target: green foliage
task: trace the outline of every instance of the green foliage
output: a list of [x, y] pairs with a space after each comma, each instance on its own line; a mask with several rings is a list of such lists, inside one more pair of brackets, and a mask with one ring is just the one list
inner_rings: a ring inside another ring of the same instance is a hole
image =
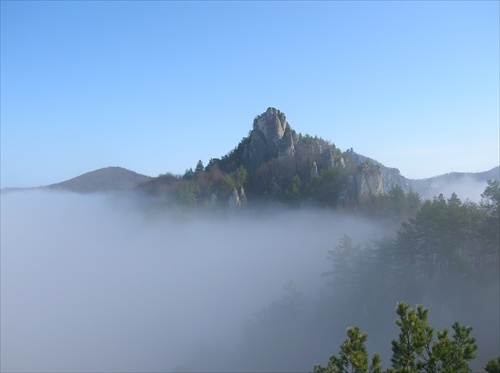
[[220, 187], [220, 192], [224, 195], [228, 195], [234, 188], [238, 189], [242, 187], [246, 182], [248, 178], [248, 173], [244, 166], [240, 165], [236, 170], [229, 174], [224, 174], [220, 179], [219, 185]]
[[487, 186], [485, 190], [481, 195], [482, 199], [481, 203], [483, 208], [491, 215], [498, 218], [499, 216], [500, 189], [500, 180], [487, 180]]
[[246, 169], [243, 165], [241, 165], [233, 172], [230, 175], [234, 181], [235, 187], [237, 188], [241, 188], [246, 182], [248, 178], [248, 173]]
[[200, 174], [199, 173], [204, 171], [204, 166], [202, 161], [200, 159], [197, 163], [194, 173], [196, 174]]
[[482, 199], [480, 205], [481, 208], [484, 212], [482, 223], [482, 235], [485, 239], [485, 250], [484, 254], [493, 256], [498, 258], [498, 254], [500, 250], [500, 228], [499, 230], [500, 222], [499, 208], [500, 200], [500, 180], [489, 180], [486, 188], [483, 194], [481, 195]]
[[454, 194], [447, 200], [441, 195], [432, 201], [427, 200], [421, 207], [416, 216], [407, 223], [403, 223], [397, 237], [397, 246], [406, 253], [406, 259], [414, 263], [419, 274], [427, 278], [441, 278], [453, 273], [465, 275], [472, 271], [474, 263], [468, 259], [468, 254], [475, 252], [478, 231], [475, 227], [481, 222], [474, 205], [463, 204], [457, 196]]
[[372, 197], [371, 204], [367, 207], [369, 215], [373, 216], [380, 219], [380, 218], [389, 220], [399, 224], [404, 221], [405, 221], [414, 216], [420, 207], [421, 203], [421, 199], [419, 195], [411, 190], [406, 194], [400, 186], [395, 186], [385, 194], [376, 195]]
[[192, 168], [190, 168], [186, 170], [183, 176], [183, 178], [187, 180], [191, 180], [194, 176], [194, 172]]
[[237, 169], [239, 166], [244, 165], [244, 159], [243, 155], [245, 147], [249, 142], [249, 137], [244, 137], [240, 142], [234, 149], [227, 154], [222, 157], [218, 161], [219, 166], [222, 171], [226, 173], [230, 173]]
[[417, 359], [423, 354], [425, 348], [432, 342], [433, 336], [433, 329], [427, 325], [427, 318], [428, 310], [419, 305], [416, 310], [410, 309], [408, 304], [404, 303], [398, 303], [396, 310], [401, 319], [395, 321], [397, 326], [400, 328], [399, 341], [393, 340], [392, 345], [393, 357], [391, 358], [392, 366], [397, 372], [415, 372], [422, 368], [422, 362]]
[[179, 193], [179, 199], [183, 205], [191, 207], [193, 207], [197, 205], [197, 201], [200, 194], [200, 189], [198, 185], [194, 182], [190, 181], [180, 188]]
[[500, 357], [494, 359], [492, 359], [488, 361], [484, 369], [486, 372], [491, 373], [500, 373]]
[[399, 317], [396, 323], [400, 329], [399, 340], [392, 340], [392, 347], [393, 355], [391, 359], [392, 369], [388, 372], [405, 372], [445, 373], [470, 372], [467, 362], [474, 359], [477, 348], [474, 337], [469, 336], [472, 328], [463, 326], [456, 322], [451, 326], [454, 331], [453, 339], [449, 338], [447, 329], [437, 333], [438, 341], [433, 341], [433, 329], [427, 323], [428, 310], [421, 305], [414, 309], [410, 308], [407, 303], [398, 303], [396, 310]]
[[[393, 354], [391, 359], [392, 365], [385, 373], [460, 373], [470, 372], [468, 361], [474, 360], [477, 347], [474, 337], [469, 336], [472, 328], [463, 326], [456, 322], [452, 327], [454, 334], [452, 339], [449, 338], [447, 329], [437, 333], [437, 342], [433, 336], [433, 328], [427, 324], [428, 309], [419, 304], [416, 309], [410, 308], [408, 304], [402, 302], [397, 304], [396, 311], [399, 317], [395, 322], [401, 331], [397, 340], [392, 340], [392, 348]], [[314, 365], [314, 373], [382, 372], [381, 361], [379, 355], [375, 354], [370, 365], [368, 365], [369, 358], [365, 343], [367, 339], [367, 333], [361, 333], [358, 327], [349, 327], [347, 331], [348, 339], [344, 340], [340, 348], [339, 356], [332, 355], [326, 367], [319, 365]], [[495, 362], [491, 362], [491, 368], [495, 368]]]
[[338, 167], [330, 167], [330, 168], [321, 170], [316, 177], [311, 179], [306, 188], [306, 193], [322, 205], [335, 208], [340, 195], [343, 188], [346, 184], [347, 176], [345, 169]]
[[326, 367], [319, 365], [314, 365], [314, 373], [347, 373], [351, 372], [356, 373], [365, 373], [369, 372], [378, 373], [382, 371], [380, 355], [375, 354], [369, 367], [369, 358], [365, 344], [367, 337], [367, 333], [361, 333], [358, 327], [349, 327], [347, 330], [348, 339], [344, 340], [340, 347], [339, 357], [332, 355]]
[[300, 132], [299, 135], [299, 141], [303, 142], [306, 145], [310, 146], [314, 146], [316, 143], [316, 142], [315, 138], [314, 138], [308, 134], [302, 135]]
[[296, 204], [300, 202], [301, 198], [301, 194], [300, 190], [302, 185], [302, 181], [298, 175], [295, 175], [290, 183], [286, 188], [284, 191], [283, 196], [285, 200], [286, 201], [292, 204]]

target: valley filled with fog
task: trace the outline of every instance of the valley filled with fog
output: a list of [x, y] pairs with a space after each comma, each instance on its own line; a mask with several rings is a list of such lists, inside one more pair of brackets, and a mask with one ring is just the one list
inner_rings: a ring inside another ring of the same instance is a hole
[[362, 277], [353, 277], [349, 256], [345, 256], [342, 269], [331, 252], [347, 234], [360, 247], [363, 258], [374, 258], [375, 246], [371, 242], [394, 234], [397, 228], [384, 222], [344, 213], [321, 210], [235, 211], [208, 213], [153, 211], [115, 196], [31, 191], [2, 194], [1, 215], [1, 371], [8, 371], [264, 371], [312, 371], [314, 363], [325, 364], [331, 354], [337, 353], [348, 326], [357, 325], [369, 335], [367, 346], [370, 353], [381, 353], [384, 367], [390, 364], [390, 341], [398, 336], [394, 323], [396, 302], [422, 303], [429, 308], [430, 324], [440, 330], [456, 321], [474, 327], [472, 334], [478, 341], [478, 358], [470, 365], [478, 369], [499, 352], [498, 272], [468, 288], [451, 275], [429, 292], [416, 283], [412, 292], [412, 277], [404, 284], [381, 280], [385, 268], [375, 261], [363, 261]]

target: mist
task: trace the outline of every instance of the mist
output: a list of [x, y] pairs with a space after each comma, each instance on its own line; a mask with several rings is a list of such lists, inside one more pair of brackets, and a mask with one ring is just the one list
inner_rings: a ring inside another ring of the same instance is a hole
[[454, 193], [464, 201], [468, 200], [472, 202], [479, 203], [481, 199], [481, 195], [487, 186], [487, 181], [480, 181], [470, 176], [464, 175], [459, 175], [455, 180], [451, 181], [437, 178], [432, 181], [432, 187], [427, 191], [422, 194], [422, 198], [428, 199], [432, 199], [439, 194], [443, 194], [444, 198], [450, 198], [453, 193]]
[[[153, 213], [111, 196], [32, 191], [3, 194], [1, 206], [1, 371], [89, 371], [250, 371], [312, 371], [314, 363], [325, 364], [329, 355], [336, 353], [345, 335], [345, 328], [356, 323], [357, 312], [334, 312], [329, 315], [318, 315], [318, 306], [324, 293], [330, 291], [322, 274], [332, 269], [327, 256], [345, 233], [361, 244], [382, 237], [387, 228], [379, 223], [343, 214], [314, 211], [286, 211], [256, 214], [234, 213], [209, 215]], [[397, 336], [396, 328], [386, 330], [384, 326], [393, 324], [395, 303], [380, 305], [380, 313], [372, 317], [363, 313], [360, 327], [370, 334], [369, 351], [381, 353], [387, 365], [391, 339]], [[491, 334], [499, 325], [485, 325], [478, 328], [491, 347], [486, 353], [498, 351], [498, 339]], [[455, 319], [453, 310], [443, 310], [435, 320], [448, 327]], [[333, 320], [329, 325], [321, 325], [323, 320]]]

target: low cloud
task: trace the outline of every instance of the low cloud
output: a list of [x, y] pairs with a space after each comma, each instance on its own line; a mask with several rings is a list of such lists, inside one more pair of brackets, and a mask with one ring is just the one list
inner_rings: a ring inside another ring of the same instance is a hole
[[[335, 247], [343, 233], [350, 235], [357, 244], [380, 236], [384, 229], [380, 224], [346, 215], [321, 212], [264, 212], [204, 215], [152, 213], [117, 197], [33, 191], [2, 194], [1, 215], [1, 371], [103, 372], [199, 370], [291, 370], [280, 358], [276, 346], [287, 343], [288, 333], [273, 340], [258, 339], [259, 334], [252, 330], [252, 320], [262, 320], [279, 311], [277, 300], [283, 299], [285, 284], [293, 284], [310, 311], [319, 299], [326, 282], [321, 274], [330, 269], [327, 252]], [[324, 363], [340, 343], [350, 320], [339, 319], [334, 323], [341, 326], [334, 340], [317, 338], [318, 344], [309, 348], [299, 347], [304, 354], [281, 351], [298, 370], [312, 370], [314, 363]], [[260, 367], [248, 356], [262, 356], [263, 351], [274, 351]], [[376, 346], [376, 351], [389, 350], [390, 340], [384, 335], [386, 347]], [[392, 305], [386, 305], [389, 322], [394, 318]], [[262, 352], [250, 343], [257, 337]], [[241, 347], [252, 348], [245, 357]]]
[[327, 251], [335, 246], [341, 234], [350, 230], [353, 235], [362, 230], [367, 237], [375, 233], [375, 226], [366, 222], [363, 228], [329, 214], [288, 213], [254, 216], [191, 217], [179, 219], [166, 214], [152, 217], [140, 211], [118, 205], [114, 199], [104, 196], [81, 196], [68, 193], [22, 192], [2, 195], [1, 257], [2, 261], [2, 351], [2, 371], [171, 371], [189, 358], [195, 346], [204, 343], [233, 345], [237, 342], [244, 324], [255, 312], [282, 295], [284, 284], [293, 279], [308, 294], [320, 286], [321, 274], [329, 263], [325, 260]]

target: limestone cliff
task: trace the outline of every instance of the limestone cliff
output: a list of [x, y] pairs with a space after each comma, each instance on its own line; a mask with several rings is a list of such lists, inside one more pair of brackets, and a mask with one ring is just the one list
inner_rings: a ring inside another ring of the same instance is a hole
[[269, 107], [265, 112], [254, 119], [253, 128], [250, 134], [249, 139], [244, 148], [243, 155], [250, 163], [258, 164], [280, 155], [293, 155], [294, 151], [294, 146], [297, 141], [296, 135], [287, 122], [285, 114], [275, 108]]
[[342, 174], [347, 174], [338, 202], [342, 206], [354, 205], [368, 201], [371, 196], [385, 191], [381, 169], [378, 165], [366, 159], [362, 159], [352, 152], [343, 153], [331, 143], [320, 138], [316, 137], [298, 135], [291, 127], [286, 118], [285, 114], [276, 108], [270, 107], [264, 112], [253, 120], [253, 127], [248, 138], [243, 141], [242, 159], [253, 171], [266, 165], [267, 172], [272, 174], [269, 184], [271, 188], [266, 192], [273, 196], [280, 192], [285, 193], [295, 175], [299, 176], [302, 182], [307, 183], [308, 179], [318, 176], [320, 171], [332, 168], [339, 168], [345, 170]]

